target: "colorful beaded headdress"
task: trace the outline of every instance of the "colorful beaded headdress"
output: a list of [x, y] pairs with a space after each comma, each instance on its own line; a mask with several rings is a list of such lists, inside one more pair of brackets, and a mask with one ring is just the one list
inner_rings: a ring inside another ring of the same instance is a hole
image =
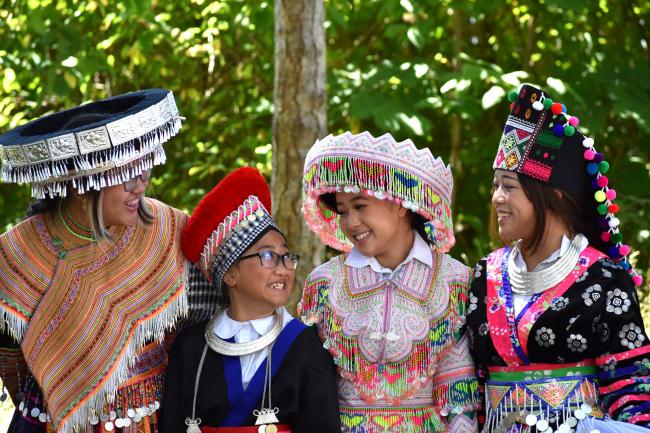
[[349, 251], [353, 246], [341, 231], [338, 217], [320, 198], [323, 194], [339, 192], [363, 193], [378, 199], [392, 201], [420, 215], [426, 220], [425, 231], [437, 250], [447, 252], [455, 242], [453, 231], [451, 209], [451, 196], [453, 185], [451, 170], [440, 158], [434, 158], [428, 148], [418, 150], [410, 139], [398, 143], [389, 133], [376, 138], [367, 132], [356, 134], [348, 132], [336, 136], [330, 135], [315, 143], [306, 156], [303, 181], [303, 211], [308, 227], [318, 235], [324, 243], [338, 250]]
[[223, 277], [229, 268], [238, 260], [240, 256], [267, 232], [272, 229], [280, 231], [271, 217], [271, 197], [269, 187], [259, 171], [249, 167], [244, 167], [231, 172], [200, 201], [189, 220], [183, 232], [182, 247], [185, 255], [189, 261], [195, 263], [216, 289], [218, 293], [219, 303], [223, 301], [225, 295], [222, 290]]
[[508, 96], [511, 103], [511, 112], [506, 122], [493, 167], [518, 173], [554, 187], [567, 191], [575, 197], [594, 201], [594, 206], [598, 215], [602, 241], [608, 245], [607, 253], [631, 274], [636, 285], [641, 285], [642, 278], [632, 268], [626, 257], [630, 252], [630, 247], [622, 243], [622, 236], [619, 230], [619, 219], [615, 216], [619, 211], [619, 206], [613, 202], [616, 197], [616, 191], [610, 187], [606, 174], [609, 169], [609, 164], [595, 148], [593, 139], [584, 136], [576, 128], [579, 123], [578, 118], [568, 114], [565, 106], [558, 102], [553, 101], [548, 93], [529, 85], [523, 85], [519, 92], [513, 91]]
[[120, 95], [49, 115], [18, 127], [0, 136], [0, 157], [2, 161], [2, 180], [6, 182], [31, 184], [33, 198], [65, 196], [68, 182], [81, 194], [91, 189], [95, 190], [122, 183], [157, 165], [164, 163], [166, 158], [162, 145], [179, 131], [181, 124], [179, 115], [172, 92], [162, 89], [149, 89]]

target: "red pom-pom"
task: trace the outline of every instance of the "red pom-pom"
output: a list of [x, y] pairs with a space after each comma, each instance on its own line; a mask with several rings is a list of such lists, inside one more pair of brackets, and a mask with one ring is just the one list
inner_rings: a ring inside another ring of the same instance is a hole
[[193, 212], [183, 232], [181, 244], [186, 258], [193, 263], [198, 261], [208, 238], [223, 220], [232, 212], [242, 205], [248, 196], [256, 196], [270, 214], [272, 210], [270, 190], [264, 178], [257, 169], [250, 167], [243, 167], [233, 171], [224, 178], [208, 193], [202, 199]]
[[551, 111], [554, 115], [558, 115], [562, 113], [562, 105], [563, 104], [555, 102], [551, 107]]
[[606, 192], [606, 198], [611, 201], [612, 199], [613, 201], [616, 197], [616, 191], [613, 189], [608, 189]]
[[633, 278], [633, 282], [636, 287], [641, 286], [642, 282], [643, 282], [643, 278], [639, 275], [634, 275]]
[[613, 214], [614, 214], [618, 213], [620, 209], [619, 205], [615, 204], [612, 204], [608, 207], [608, 211]]
[[606, 187], [608, 184], [608, 178], [605, 176], [600, 176], [597, 180], [598, 185], [602, 188]]
[[619, 248], [619, 253], [621, 256], [625, 256], [629, 254], [631, 250], [629, 246], [627, 245], [621, 245]]
[[611, 233], [609, 232], [602, 232], [601, 235], [601, 240], [604, 242], [609, 242], [611, 238]]

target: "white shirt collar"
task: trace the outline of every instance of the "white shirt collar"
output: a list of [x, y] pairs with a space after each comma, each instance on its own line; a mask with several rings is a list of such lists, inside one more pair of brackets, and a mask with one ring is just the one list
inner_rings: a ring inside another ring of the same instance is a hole
[[[572, 240], [565, 235], [563, 235], [560, 248], [555, 251], [545, 259], [540, 262], [534, 270], [535, 271], [542, 270], [550, 266], [558, 259], [564, 255], [568, 249]], [[520, 241], [517, 241], [513, 250], [515, 264], [521, 271], [527, 271], [527, 267], [520, 250]], [[587, 247], [589, 243], [585, 235], [580, 246], [580, 250], [582, 251]]]
[[[433, 267], [433, 262], [432, 253], [429, 245], [414, 229], [414, 241], [409, 253], [402, 263], [397, 266], [396, 269], [414, 259], [419, 261], [429, 267]], [[391, 274], [395, 271], [384, 267], [377, 261], [375, 257], [368, 257], [364, 255], [355, 247], [351, 251], [345, 261], [345, 265], [356, 268], [361, 268], [369, 265], [373, 271], [379, 273], [387, 273]]]
[[[243, 322], [236, 321], [227, 315], [227, 309], [220, 313], [215, 322], [213, 330], [218, 337], [225, 340], [235, 337], [235, 341], [238, 343], [250, 341], [268, 333], [272, 328], [274, 321], [273, 315], [266, 317]], [[280, 308], [282, 314], [283, 326], [293, 318], [284, 307]], [[243, 336], [244, 333], [246, 341], [239, 341], [238, 336]]]

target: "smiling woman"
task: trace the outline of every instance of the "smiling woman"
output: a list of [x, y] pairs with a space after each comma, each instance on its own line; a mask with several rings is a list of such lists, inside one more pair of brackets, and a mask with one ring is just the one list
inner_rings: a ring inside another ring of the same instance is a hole
[[[634, 285], [641, 282], [627, 260], [631, 248], [623, 244], [619, 229], [618, 206], [612, 203], [616, 195], [604, 173], [610, 168], [601, 154], [595, 151], [593, 139], [585, 137], [576, 129], [578, 118], [568, 114], [566, 108], [540, 89], [525, 84], [519, 91], [511, 94], [512, 105], [495, 158], [492, 202], [500, 236], [506, 246], [491, 253], [476, 265], [469, 298], [467, 325], [471, 348], [485, 395], [484, 433], [519, 432], [529, 430], [567, 432], [598, 431], [602, 433], [644, 432], [650, 421], [647, 387], [648, 382], [650, 343], [644, 329]], [[539, 389], [563, 389], [551, 400]]]
[[[140, 429], [157, 431], [154, 413], [158, 410], [166, 354], [160, 340], [187, 308], [186, 263], [179, 245], [186, 215], [156, 200], [145, 198], [144, 193], [152, 167], [165, 162], [164, 143], [180, 129], [180, 117], [171, 91], [151, 89], [105, 99], [37, 119], [0, 136], [3, 181], [30, 184], [35, 200], [26, 219], [0, 237], [0, 329], [8, 332], [0, 340], [1, 371], [17, 409], [8, 431], [26, 433], [90, 431], [107, 431], [132, 425]], [[29, 375], [21, 369], [26, 364]]]

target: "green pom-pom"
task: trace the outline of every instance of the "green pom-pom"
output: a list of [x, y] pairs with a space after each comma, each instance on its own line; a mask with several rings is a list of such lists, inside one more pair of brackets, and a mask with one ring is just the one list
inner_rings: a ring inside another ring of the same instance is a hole
[[516, 102], [518, 98], [518, 92], [513, 90], [514, 91], [509, 92], [508, 95], [508, 100], [511, 102]]
[[545, 110], [549, 110], [551, 107], [553, 103], [553, 101], [549, 98], [545, 98], [544, 103], [543, 101], [544, 108]]
[[608, 162], [606, 161], [602, 161], [599, 165], [599, 171], [604, 174], [605, 173], [609, 170], [610, 166]]
[[606, 205], [602, 204], [597, 206], [597, 212], [601, 215], [606, 215], [608, 212], [608, 208]]
[[622, 234], [620, 233], [614, 233], [616, 234], [612, 234], [610, 241], [615, 244], [622, 242]]
[[574, 127], [570, 125], [566, 125], [564, 128], [564, 135], [567, 136], [573, 136], [575, 133], [575, 129]]

